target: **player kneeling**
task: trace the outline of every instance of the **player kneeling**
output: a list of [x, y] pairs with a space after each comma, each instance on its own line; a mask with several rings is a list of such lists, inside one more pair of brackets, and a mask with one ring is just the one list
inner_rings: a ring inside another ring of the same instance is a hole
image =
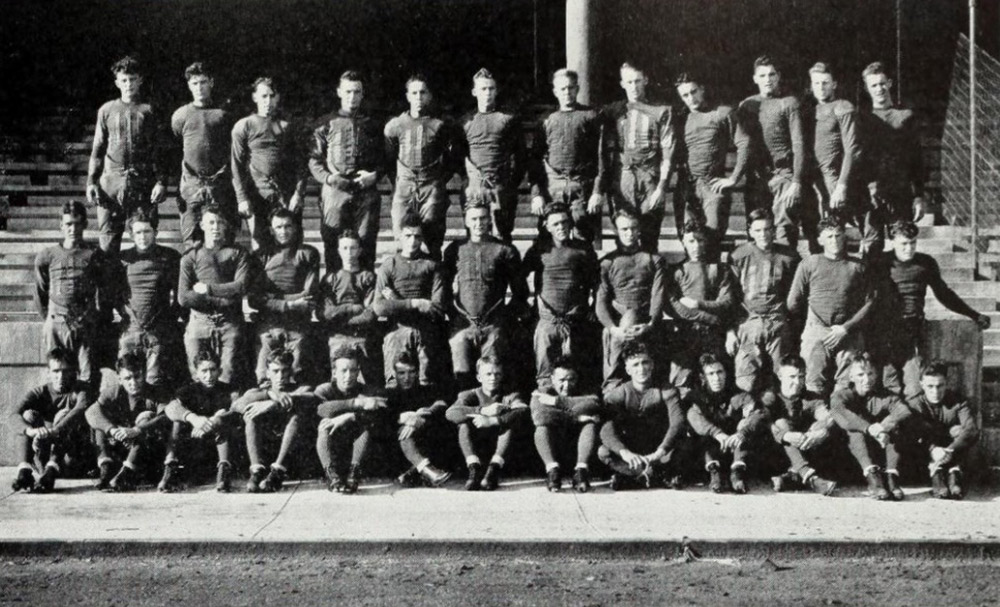
[[571, 485], [577, 492], [584, 493], [590, 490], [589, 462], [594, 453], [598, 432], [597, 426], [600, 421], [601, 401], [597, 395], [582, 395], [578, 393], [578, 372], [569, 358], [559, 358], [552, 362], [551, 385], [533, 392], [530, 405], [531, 417], [535, 425], [534, 440], [536, 448], [546, 467], [547, 489], [551, 492], [561, 491], [562, 475], [556, 453], [575, 439], [576, 447], [576, 463]]
[[157, 397], [146, 382], [146, 362], [143, 356], [133, 353], [126, 353], [117, 360], [118, 386], [104, 392], [86, 411], [86, 420], [94, 430], [96, 442], [99, 449], [98, 465], [100, 473], [97, 489], [123, 492], [134, 490], [138, 481], [137, 465], [150, 448], [165, 443], [170, 423], [163, 411], [165, 403]]
[[672, 388], [659, 388], [653, 381], [654, 363], [646, 344], [634, 340], [625, 346], [622, 357], [629, 380], [605, 393], [604, 397], [607, 419], [601, 429], [602, 446], [598, 450], [598, 457], [613, 470], [610, 487], [614, 490], [629, 488], [649, 488], [657, 484], [678, 488], [682, 486], [680, 461], [686, 425], [678, 391]]
[[[498, 487], [501, 470], [505, 463], [505, 456], [511, 445], [515, 433], [526, 424], [530, 416], [529, 408], [518, 393], [504, 394], [502, 390], [503, 368], [494, 356], [485, 356], [476, 361], [477, 377], [481, 387], [459, 393], [457, 401], [446, 410], [447, 419], [458, 426], [458, 438], [460, 447], [468, 468], [468, 476], [464, 488], [469, 491], [481, 489], [491, 491]], [[495, 440], [495, 451], [484, 474], [477, 450], [488, 440]]]
[[222, 371], [219, 358], [214, 352], [203, 350], [194, 359], [195, 373], [193, 382], [178, 391], [175, 398], [166, 407], [166, 415], [173, 423], [168, 445], [163, 477], [158, 485], [158, 491], [169, 493], [179, 490], [183, 484], [182, 472], [184, 467], [179, 454], [189, 452], [185, 444], [192, 440], [214, 442], [218, 456], [216, 490], [220, 492], [229, 492], [231, 488], [232, 467], [229, 460], [230, 440], [237, 424], [235, 413], [230, 410], [235, 394], [228, 384], [219, 380]]
[[396, 386], [387, 391], [387, 400], [398, 425], [397, 437], [401, 450], [411, 467], [396, 480], [404, 486], [416, 486], [421, 480], [431, 487], [440, 487], [450, 479], [451, 473], [433, 466], [429, 457], [425, 455], [427, 447], [444, 442], [437, 440], [442, 434], [447, 403], [436, 396], [436, 387], [419, 385], [419, 364], [416, 356], [404, 351], [397, 358], [394, 364]]
[[[317, 409], [320, 418], [316, 447], [317, 453], [323, 467], [330, 491], [347, 494], [355, 494], [359, 489], [363, 464], [368, 453], [370, 442], [380, 426], [388, 426], [386, 400], [374, 394], [372, 389], [358, 381], [360, 373], [359, 352], [352, 348], [341, 348], [332, 355], [332, 381], [321, 385], [315, 390], [315, 396], [321, 401]], [[352, 449], [348, 468], [344, 464], [343, 453], [348, 445]]]

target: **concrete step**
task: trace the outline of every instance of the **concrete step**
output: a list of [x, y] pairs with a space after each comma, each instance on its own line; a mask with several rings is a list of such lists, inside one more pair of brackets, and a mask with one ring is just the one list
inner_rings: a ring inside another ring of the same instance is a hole
[[992, 345], [988, 346], [984, 345], [983, 352], [983, 367], [1000, 367], [1000, 346], [996, 346]]

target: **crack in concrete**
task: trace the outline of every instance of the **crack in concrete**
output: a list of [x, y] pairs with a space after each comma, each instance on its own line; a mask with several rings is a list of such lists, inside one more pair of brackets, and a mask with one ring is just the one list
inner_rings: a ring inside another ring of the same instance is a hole
[[256, 539], [258, 535], [264, 531], [268, 527], [279, 518], [288, 505], [298, 489], [303, 484], [301, 481], [295, 485], [289, 493], [287, 498], [282, 505], [270, 520], [269, 520], [250, 536], [251, 540]]

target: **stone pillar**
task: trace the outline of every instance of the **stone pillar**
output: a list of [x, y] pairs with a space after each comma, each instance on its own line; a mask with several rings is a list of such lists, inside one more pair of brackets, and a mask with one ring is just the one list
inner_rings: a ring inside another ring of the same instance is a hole
[[597, 0], [566, 0], [566, 49], [567, 67], [578, 72], [580, 89], [578, 99], [581, 104], [589, 104], [593, 101], [592, 96], [592, 76], [595, 64], [593, 47], [596, 41], [594, 29]]

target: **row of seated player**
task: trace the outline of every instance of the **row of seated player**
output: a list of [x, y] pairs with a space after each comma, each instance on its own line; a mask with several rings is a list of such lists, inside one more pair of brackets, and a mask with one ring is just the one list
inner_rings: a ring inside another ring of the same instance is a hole
[[[555, 361], [551, 385], [527, 396], [506, 390], [503, 365], [490, 356], [477, 361], [477, 387], [446, 400], [441, 392], [417, 382], [419, 362], [404, 353], [395, 360], [397, 386], [377, 391], [359, 382], [358, 354], [349, 348], [337, 351], [330, 381], [314, 388], [293, 381], [291, 354], [277, 350], [268, 357], [266, 382], [241, 394], [219, 380], [219, 361], [208, 351], [199, 356], [194, 382], [167, 396], [145, 384], [145, 362], [131, 353], [118, 360], [118, 383], [92, 402], [85, 387], [75, 380], [75, 359], [56, 349], [49, 356], [49, 382], [27, 394], [13, 415], [22, 460], [12, 487], [19, 491], [51, 492], [67, 454], [90, 439], [83, 420], [92, 428], [98, 450], [99, 489], [133, 491], [144, 474], [157, 475], [161, 463], [149, 454], [166, 452], [158, 487], [163, 493], [180, 490], [184, 467], [194, 465], [192, 441], [214, 445], [218, 455], [216, 489], [228, 493], [232, 484], [231, 446], [243, 424], [249, 463], [248, 492], [281, 491], [297, 447], [312, 437], [330, 491], [357, 493], [369, 453], [400, 450], [410, 466], [397, 482], [442, 487], [453, 474], [438, 467], [458, 447], [466, 465], [465, 490], [495, 490], [518, 438], [532, 432], [537, 453], [545, 465], [547, 489], [557, 493], [563, 484], [559, 453], [575, 453], [572, 486], [580, 494], [589, 491], [593, 455], [611, 472], [611, 489], [665, 486], [679, 489], [706, 471], [711, 491], [748, 492], [748, 465], [765, 469], [768, 458], [778, 456], [782, 470], [771, 478], [775, 492], [803, 486], [831, 497], [838, 485], [822, 475], [846, 446], [867, 480], [869, 496], [878, 500], [903, 500], [900, 471], [928, 469], [935, 498], [963, 498], [963, 466], [979, 432], [971, 405], [946, 388], [947, 367], [931, 362], [921, 370], [921, 393], [907, 401], [877, 385], [877, 372], [868, 354], [858, 353], [850, 366], [850, 384], [826, 399], [805, 389], [803, 360], [789, 356], [779, 365], [776, 387], [754, 395], [734, 388], [722, 360], [709, 353], [700, 358], [699, 384], [684, 397], [664, 380], [644, 343], [630, 342], [623, 353], [628, 380], [600, 394], [583, 391], [575, 363], [566, 357]], [[38, 479], [32, 474], [35, 462], [44, 470]]]

